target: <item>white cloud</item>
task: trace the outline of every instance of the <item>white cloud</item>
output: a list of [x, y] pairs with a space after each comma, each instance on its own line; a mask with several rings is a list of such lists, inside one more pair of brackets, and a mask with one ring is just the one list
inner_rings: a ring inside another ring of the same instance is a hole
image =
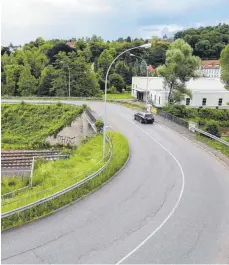
[[173, 24], [169, 25], [156, 25], [148, 26], [141, 28], [139, 28], [140, 33], [141, 31], [141, 36], [144, 38], [152, 38], [152, 36], [157, 36], [162, 37], [166, 34], [167, 36], [171, 36], [172, 35], [178, 31], [183, 30], [184, 28], [184, 26]]
[[[198, 9], [203, 8], [204, 13], [204, 6], [208, 6], [218, 5], [229, 0], [216, 0], [212, 1], [206, 0], [2, 0], [2, 42], [4, 46], [12, 42], [15, 44], [22, 44], [42, 35], [45, 39], [60, 38], [65, 39], [75, 37], [90, 36], [94, 34], [100, 35], [106, 39], [114, 39], [121, 36], [144, 37], [160, 34], [164, 32], [172, 33], [183, 28], [183, 24], [181, 21], [173, 23], [166, 23], [166, 17], [180, 18], [180, 14], [188, 14]], [[164, 20], [164, 23], [154, 21], [157, 26], [152, 26], [152, 19], [162, 16]]]

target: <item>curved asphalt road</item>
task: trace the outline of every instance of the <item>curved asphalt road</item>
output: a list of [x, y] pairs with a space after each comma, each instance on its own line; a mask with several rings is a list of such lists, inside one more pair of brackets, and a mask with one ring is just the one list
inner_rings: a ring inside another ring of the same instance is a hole
[[[108, 121], [113, 130], [120, 131], [128, 138], [131, 151], [131, 158], [125, 169], [106, 185], [93, 194], [78, 202], [50, 216], [27, 225], [2, 233], [2, 263], [115, 263], [119, 262], [128, 263], [229, 263], [229, 170], [215, 158], [200, 148], [169, 129], [157, 123], [153, 125], [143, 125], [133, 121], [133, 110], [117, 105], [109, 104], [107, 108]], [[103, 116], [103, 103], [90, 102], [91, 107]]]

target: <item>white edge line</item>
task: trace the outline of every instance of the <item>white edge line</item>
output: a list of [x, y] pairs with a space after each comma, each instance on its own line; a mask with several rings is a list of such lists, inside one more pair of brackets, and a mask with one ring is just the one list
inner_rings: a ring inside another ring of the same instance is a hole
[[132, 255], [139, 249], [152, 237], [164, 226], [174, 213], [177, 208], [178, 207], [180, 202], [183, 195], [185, 183], [185, 179], [183, 170], [181, 165], [174, 155], [165, 147], [159, 142], [154, 138], [147, 132], [139, 126], [125, 117], [121, 115], [124, 118], [129, 122], [133, 124], [141, 130], [147, 135], [154, 141], [158, 144], [173, 158], [178, 165], [180, 169], [182, 176], [182, 187], [180, 192], [179, 197], [175, 205], [169, 214], [159, 226], [147, 237], [136, 247], [130, 252], [120, 260], [115, 264], [120, 264], [127, 259]]

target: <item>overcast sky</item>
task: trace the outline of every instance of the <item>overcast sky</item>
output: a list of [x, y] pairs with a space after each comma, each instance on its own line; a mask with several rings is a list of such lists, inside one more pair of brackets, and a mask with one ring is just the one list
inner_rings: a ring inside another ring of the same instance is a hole
[[194, 27], [217, 24], [221, 22], [229, 23], [229, 0], [127, 0], [2, 0], [2, 45], [7, 45], [11, 42], [15, 45], [25, 43], [35, 39], [40, 36], [47, 40], [55, 38], [68, 39], [89, 36], [96, 34], [106, 40], [111, 40], [126, 36], [136, 37], [149, 38], [153, 35], [163, 36], [163, 34], [172, 35], [177, 31], [189, 27]]

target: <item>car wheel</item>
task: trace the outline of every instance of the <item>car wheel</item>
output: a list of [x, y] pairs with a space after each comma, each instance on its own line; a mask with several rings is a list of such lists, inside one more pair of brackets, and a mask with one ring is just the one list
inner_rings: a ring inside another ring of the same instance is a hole
[[141, 118], [140, 123], [143, 124], [143, 119], [142, 120]]

